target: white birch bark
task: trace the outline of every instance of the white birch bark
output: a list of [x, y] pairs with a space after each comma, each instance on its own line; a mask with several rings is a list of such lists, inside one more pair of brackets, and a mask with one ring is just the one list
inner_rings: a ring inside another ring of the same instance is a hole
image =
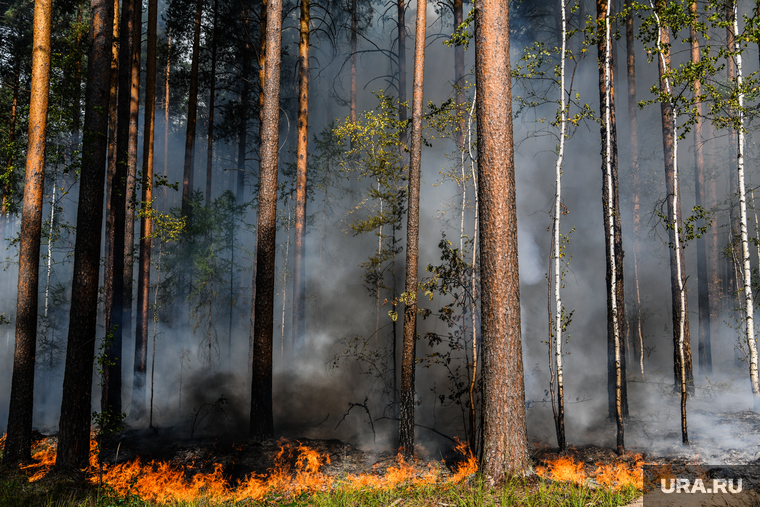
[[[53, 191], [51, 201], [51, 210], [49, 230], [47, 249], [48, 249], [47, 267], [45, 296], [44, 315], [45, 319], [47, 319], [49, 311], [49, 302], [50, 280], [52, 269], [52, 249], [54, 229], [54, 225], [56, 206], [57, 181], [58, 177], [58, 172], [54, 171]], [[46, 321], [46, 326], [49, 325]]]
[[[560, 242], [561, 234], [560, 229], [561, 215], [561, 180], [565, 143], [567, 119], [565, 88], [566, 45], [567, 41], [566, 20], [566, 12], [564, 0], [560, 0], [561, 14], [561, 32], [560, 77], [560, 132], [558, 153], [555, 165], [555, 189], [553, 254], [555, 319], [555, 328], [554, 335], [555, 345], [554, 349], [557, 380], [558, 397], [563, 396], [562, 332], [561, 272], [561, 246]], [[563, 400], [558, 398], [560, 408], [563, 404]], [[561, 448], [565, 442], [559, 442]]]
[[740, 228], [742, 252], [743, 291], [745, 307], [746, 337], [749, 350], [749, 361], [750, 377], [755, 408], [759, 405], [760, 391], [760, 381], [758, 377], [758, 361], [757, 346], [754, 334], [754, 307], [751, 280], [751, 269], [749, 247], [747, 217], [746, 194], [744, 164], [745, 139], [744, 118], [744, 95], [741, 89], [743, 80], [742, 69], [742, 57], [739, 42], [738, 9], [736, 0], [733, 5], [734, 13], [733, 27], [734, 35], [734, 45], [731, 49], [735, 52], [737, 76], [738, 101], [739, 105], [738, 109], [740, 125], [738, 131], [738, 175], [740, 218]]

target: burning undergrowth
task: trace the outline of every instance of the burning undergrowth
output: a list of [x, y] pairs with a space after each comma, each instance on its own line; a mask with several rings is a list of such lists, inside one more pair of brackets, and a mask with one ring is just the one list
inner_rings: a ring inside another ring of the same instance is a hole
[[[400, 486], [429, 485], [444, 487], [462, 482], [477, 472], [477, 461], [464, 443], [455, 447], [459, 457], [448, 462], [426, 459], [422, 456], [410, 461], [389, 453], [373, 454], [337, 440], [271, 440], [260, 442], [224, 443], [212, 440], [189, 443], [176, 443], [166, 446], [127, 432], [121, 441], [103, 451], [101, 468], [95, 439], [91, 444], [90, 465], [86, 472], [87, 481], [94, 486], [100, 483], [121, 496], [135, 495], [143, 500], [164, 504], [210, 498], [217, 502], [271, 499], [284, 499], [342, 488], [348, 490], [391, 490]], [[56, 438], [37, 434], [33, 448], [33, 462], [19, 467], [29, 478], [29, 482], [45, 481], [55, 462]]]

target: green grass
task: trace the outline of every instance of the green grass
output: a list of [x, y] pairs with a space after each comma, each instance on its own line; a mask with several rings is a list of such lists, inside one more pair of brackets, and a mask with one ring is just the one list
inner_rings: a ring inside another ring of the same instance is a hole
[[[361, 490], [338, 489], [327, 493], [303, 494], [295, 498], [285, 498], [273, 492], [264, 500], [256, 502], [251, 501], [219, 503], [210, 498], [204, 498], [191, 502], [169, 504], [173, 507], [231, 507], [264, 506], [293, 507], [386, 506], [479, 506], [612, 507], [624, 505], [640, 494], [635, 488], [619, 491], [582, 487], [574, 484], [549, 482], [534, 477], [525, 479], [514, 479], [499, 487], [492, 489], [487, 487], [477, 477], [466, 483], [454, 485], [416, 486], [402, 486], [389, 490]], [[136, 497], [121, 497], [106, 490], [98, 491], [96, 487], [80, 485], [65, 479], [44, 480], [29, 484], [24, 474], [6, 474], [0, 477], [0, 507], [154, 507], [152, 503], [143, 501]]]

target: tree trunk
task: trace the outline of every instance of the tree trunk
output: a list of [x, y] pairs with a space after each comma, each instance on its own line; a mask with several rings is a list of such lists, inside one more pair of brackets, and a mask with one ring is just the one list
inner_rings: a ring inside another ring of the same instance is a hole
[[688, 435], [686, 421], [686, 408], [687, 384], [692, 384], [690, 355], [686, 350], [690, 350], [689, 341], [688, 312], [684, 255], [680, 233], [683, 224], [681, 212], [680, 187], [678, 179], [676, 114], [671, 98], [673, 94], [667, 74], [670, 70], [669, 40], [669, 28], [661, 24], [657, 14], [665, 9], [665, 0], [658, 0], [655, 14], [658, 25], [658, 38], [657, 43], [660, 90], [669, 100], [661, 102], [661, 113], [668, 213], [670, 252], [671, 282], [673, 325], [674, 346], [675, 382], [674, 390], [680, 391], [681, 397], [682, 440], [684, 445], [688, 445]]
[[[701, 375], [712, 375], [711, 340], [711, 321], [707, 259], [709, 255], [707, 251], [707, 240], [705, 238], [697, 240], [699, 329], [698, 360]], [[696, 205], [705, 208], [705, 180], [704, 171], [702, 102], [697, 102], [696, 107], [696, 123], [694, 127], [695, 183]], [[691, 49], [691, 62], [696, 65], [700, 63], [699, 49], [699, 37], [693, 23], [690, 27]], [[696, 0], [692, 0], [689, 6], [691, 16], [696, 23], [698, 19], [698, 9]], [[698, 97], [701, 93], [701, 82], [697, 79], [694, 83], [694, 95]]]
[[[407, 85], [406, 72], [406, 48], [405, 15], [406, 11], [405, 6], [405, 0], [397, 0], [397, 23], [398, 37], [397, 41], [398, 49], [398, 62], [399, 74], [398, 78], [399, 116], [399, 120], [403, 122], [407, 120], [407, 109], [405, 104], [407, 99], [406, 90]], [[401, 143], [405, 148], [407, 145], [407, 138], [406, 129], [401, 132]]]
[[636, 90], [635, 45], [635, 36], [633, 16], [632, 0], [626, 0], [626, 8], [628, 12], [626, 19], [626, 36], [628, 100], [630, 161], [631, 168], [633, 192], [632, 196], [633, 212], [633, 240], [632, 244], [634, 269], [635, 299], [635, 315], [633, 323], [634, 345], [633, 350], [638, 351], [639, 366], [641, 374], [644, 375], [644, 356], [641, 301], [639, 279], [639, 261], [640, 257], [639, 246], [641, 234], [640, 188], [639, 177], [639, 156], [638, 133]]
[[218, 4], [218, 0], [214, 0], [214, 7], [212, 46], [211, 64], [210, 87], [209, 110], [208, 126], [207, 163], [205, 200], [208, 206], [211, 202], [211, 194], [213, 170], [213, 153], [214, 131], [215, 100], [216, 86], [217, 39]]
[[309, 74], [310, 0], [301, 0], [298, 84], [299, 88], [298, 99], [298, 128], [295, 221], [293, 296], [293, 310], [292, 333], [293, 355], [297, 352], [299, 347], [305, 343], [305, 242], [306, 208], [308, 144], [309, 86]]
[[[122, 336], [132, 336], [133, 279], [134, 275], [134, 242], [136, 191], [137, 157], [139, 102], [142, 19], [142, 1], [135, 6], [133, 28], [134, 32], [133, 37], [134, 42], [131, 72], [129, 135], [129, 165], [127, 177], [125, 220], [124, 263], [124, 307]], [[141, 406], [136, 409], [141, 410]]]
[[[560, 32], [561, 40], [560, 65], [560, 129], [558, 154], [555, 166], [555, 196], [553, 226], [553, 250], [554, 302], [555, 308], [553, 337], [554, 341], [554, 366], [556, 370], [557, 389], [556, 394], [556, 403], [552, 400], [559, 452], [564, 452], [566, 448], [564, 417], [564, 388], [562, 339], [563, 317], [563, 309], [561, 297], [562, 276], [561, 263], [561, 219], [562, 213], [561, 180], [565, 141], [567, 120], [565, 81], [567, 31], [565, 0], [559, 0], [559, 7], [561, 22]], [[555, 389], [552, 385], [552, 395]]]
[[38, 284], [43, 193], [48, 99], [50, 83], [52, 6], [50, 0], [36, 0], [34, 11], [34, 21], [31, 94], [29, 109], [28, 143], [20, 237], [15, 347], [6, 441], [3, 456], [3, 463], [10, 464], [31, 460], [31, 440], [33, 409], [33, 398], [38, 302]]
[[2, 217], [4, 227], [7, 222], [7, 216], [11, 209], [14, 190], [13, 180], [15, 154], [18, 153], [15, 146], [18, 112], [18, 101], [20, 82], [20, 74], [21, 58], [17, 57], [14, 73], [13, 90], [13, 94], [9, 124], [8, 151], [7, 156], [5, 177], [3, 181], [2, 194], [2, 204], [0, 210], [0, 217]]
[[[249, 97], [250, 89], [249, 85], [250, 61], [248, 56], [249, 50], [248, 20], [249, 14], [246, 6], [243, 13], [245, 29], [244, 30], [244, 57], [242, 62], [240, 120], [238, 135], [237, 185], [236, 189], [237, 201], [239, 205], [244, 203], [247, 148], [247, 137], [249, 106]], [[260, 75], [263, 84], [263, 69]], [[259, 63], [263, 65], [263, 59]]]
[[[164, 178], [168, 178], [168, 162], [169, 140], [169, 113], [170, 91], [170, 75], [171, 35], [169, 32], [168, 37], [168, 44], [167, 59], [165, 73], [165, 87], [164, 110], [164, 175], [163, 173]], [[168, 211], [167, 210], [166, 200], [164, 206], [164, 212]]]
[[192, 57], [188, 103], [187, 124], [182, 193], [182, 217], [189, 217], [191, 210], [191, 203], [193, 192], [193, 181], [196, 131], [199, 61], [201, 27], [203, 0], [197, 0], [196, 7], [194, 33], [192, 48]]
[[487, 482], [492, 485], [501, 482], [507, 475], [520, 475], [529, 466], [521, 337], [514, 155], [512, 136], [512, 122], [508, 2], [497, 0], [479, 0], [475, 5], [476, 73], [478, 152], [479, 173], [478, 186], [480, 207], [481, 313], [483, 405], [482, 409], [483, 431], [483, 445], [481, 469]]
[[262, 112], [260, 184], [257, 235], [254, 339], [249, 436], [256, 438], [267, 438], [273, 436], [272, 375], [274, 283], [276, 240], [276, 216], [278, 165], [279, 119], [281, 26], [282, 0], [267, 0], [265, 75], [263, 91], [263, 108]]
[[621, 345], [625, 335], [625, 324], [622, 241], [618, 187], [618, 162], [614, 97], [614, 78], [612, 68], [610, 12], [611, 8], [609, 1], [597, 0], [597, 26], [600, 34], [598, 46], [600, 103], [603, 111], [603, 120], [601, 125], [603, 186], [602, 190], [605, 231], [608, 339], [608, 413], [610, 419], [615, 419], [617, 427], [617, 452], [621, 455], [624, 451], [624, 419], [628, 414], [625, 369], [625, 348]]
[[[458, 44], [454, 49], [454, 59], [455, 81], [454, 79], [456, 109], [459, 116], [458, 127], [456, 134], [456, 141], [457, 147], [461, 153], [464, 149], [464, 115], [462, 109], [465, 102], [464, 85], [464, 47]], [[463, 23], [463, 0], [453, 0], [454, 25], [456, 29]], [[463, 185], [466, 194], [466, 186], [463, 180]]]
[[426, 32], [426, 0], [417, 0], [414, 67], [411, 146], [408, 191], [406, 261], [404, 320], [402, 351], [400, 407], [399, 438], [399, 449], [405, 456], [410, 457], [414, 455], [414, 409], [415, 387], [417, 294], [419, 253], [419, 210], [420, 194], [423, 100]]
[[143, 152], [141, 185], [142, 189], [141, 207], [143, 212], [141, 217], [138, 274], [137, 309], [138, 313], [136, 324], [132, 395], [131, 405], [137, 413], [142, 413], [146, 404], [146, 386], [147, 352], [150, 306], [151, 235], [153, 202], [153, 186], [156, 89], [157, 59], [157, 0], [149, 0], [148, 7], [146, 73]]
[[91, 0], [91, 42], [88, 61], [80, 190], [77, 213], [77, 229], [74, 258], [74, 272], [65, 369], [56, 461], [57, 468], [68, 467], [84, 468], [89, 464], [92, 373], [96, 337], [97, 309], [104, 185], [107, 154], [109, 120], [108, 116], [111, 79], [113, 20], [114, 3], [110, 0]]
[[125, 238], [126, 204], [128, 169], [131, 162], [129, 158], [130, 119], [132, 96], [132, 67], [134, 47], [138, 42], [134, 39], [137, 4], [132, 0], [124, 0], [122, 7], [119, 43], [118, 82], [118, 110], [115, 170], [112, 183], [110, 199], [110, 212], [112, 219], [112, 249], [110, 253], [112, 271], [109, 278], [105, 280], [107, 293], [110, 282], [110, 320], [106, 320], [106, 334], [112, 333], [111, 344], [106, 351], [111, 366], [104, 368], [103, 387], [101, 397], [101, 411], [116, 414], [121, 413], [121, 366], [124, 298]]
[[739, 37], [738, 14], [738, 1], [733, 1], [733, 24], [734, 46], [730, 49], [735, 52], [737, 77], [738, 101], [739, 126], [738, 133], [738, 181], [740, 216], [740, 230], [742, 261], [742, 273], [743, 285], [742, 296], [744, 304], [745, 332], [749, 353], [748, 362], [754, 410], [760, 408], [760, 379], [758, 375], [758, 353], [754, 330], [754, 312], [753, 293], [749, 247], [745, 176], [744, 164], [745, 146], [744, 101], [742, 63], [742, 49], [736, 41]]
[[357, 73], [357, 43], [358, 21], [358, 0], [351, 0], [351, 24], [350, 47], [351, 82], [350, 85], [350, 118], [351, 122], [356, 123], [357, 119], [357, 83], [356, 79]]
[[[75, 155], [80, 143], [80, 120], [81, 98], [82, 66], [81, 55], [75, 64], [74, 77], [74, 86], [72, 92], [72, 130], [71, 143], [69, 151], [69, 159], [73, 164]], [[81, 25], [83, 21], [81, 3], [77, 7], [77, 24]], [[77, 45], [81, 47], [81, 38], [78, 38]]]

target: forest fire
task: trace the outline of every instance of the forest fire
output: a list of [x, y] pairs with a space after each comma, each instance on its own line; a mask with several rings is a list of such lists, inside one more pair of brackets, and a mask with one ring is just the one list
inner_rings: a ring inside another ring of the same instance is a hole
[[[352, 490], [389, 490], [402, 486], [435, 485], [443, 486], [456, 484], [465, 480], [477, 471], [477, 459], [470, 451], [466, 443], [459, 443], [456, 448], [461, 460], [451, 473], [444, 473], [445, 466], [438, 462], [429, 462], [426, 467], [406, 460], [399, 454], [392, 465], [385, 467], [376, 465], [368, 472], [333, 475], [323, 471], [323, 467], [330, 464], [330, 456], [298, 441], [280, 440], [279, 450], [274, 457], [274, 466], [265, 474], [251, 473], [239, 481], [232, 480], [223, 463], [214, 463], [211, 472], [202, 471], [199, 465], [192, 463], [183, 466], [164, 460], [145, 461], [138, 456], [126, 462], [102, 465], [102, 483], [120, 495], [136, 495], [144, 500], [161, 504], [210, 498], [220, 502], [263, 499], [269, 496], [284, 498], [329, 491], [336, 488]], [[29, 482], [35, 482], [44, 478], [52, 469], [55, 462], [56, 444], [49, 438], [36, 441], [33, 450], [34, 463], [21, 465], [20, 469], [30, 474]], [[88, 482], [96, 486], [101, 479], [96, 439], [91, 439]]]
[[647, 464], [640, 454], [627, 454], [625, 460], [617, 461], [610, 463], [596, 463], [594, 471], [586, 472], [586, 467], [583, 462], [577, 461], [571, 456], [563, 456], [546, 460], [546, 466], [536, 466], [536, 473], [544, 478], [556, 481], [567, 481], [581, 485], [585, 485], [592, 481], [597, 484], [612, 489], [623, 489], [628, 487], [643, 488], [643, 465]]

